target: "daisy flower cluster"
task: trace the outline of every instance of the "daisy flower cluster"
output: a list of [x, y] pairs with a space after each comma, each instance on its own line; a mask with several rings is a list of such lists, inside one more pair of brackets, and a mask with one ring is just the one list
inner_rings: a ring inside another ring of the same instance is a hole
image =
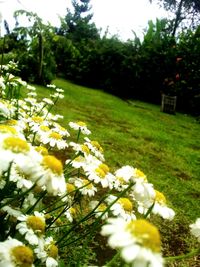
[[[65, 91], [52, 84], [47, 86], [47, 91], [50, 90], [50, 97], [38, 100], [36, 89], [11, 73], [16, 66], [13, 62], [3, 67], [0, 79], [0, 223], [0, 266], [14, 267], [19, 266], [23, 267], [39, 266], [54, 267], [59, 266], [60, 259], [66, 266], [70, 266], [68, 262], [69, 255], [65, 255], [63, 251], [69, 246], [75, 245], [102, 226], [101, 234], [108, 237], [108, 244], [114, 249], [119, 249], [123, 260], [135, 266], [163, 266], [163, 259], [161, 251], [161, 239], [158, 229], [147, 221], [153, 213], [169, 221], [174, 218], [175, 213], [168, 203], [164, 194], [155, 189], [142, 171], [132, 166], [124, 166], [114, 171], [106, 162], [103, 149], [97, 141], [88, 137], [91, 133], [86, 123], [81, 121], [71, 122], [66, 126], [60, 125], [63, 116], [50, 112], [59, 99], [63, 99]], [[199, 222], [191, 226], [191, 231], [199, 240]]]

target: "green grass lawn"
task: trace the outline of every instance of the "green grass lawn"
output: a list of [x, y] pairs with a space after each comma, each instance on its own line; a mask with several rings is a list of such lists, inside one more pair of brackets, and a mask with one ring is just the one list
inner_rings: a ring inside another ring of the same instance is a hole
[[[182, 253], [186, 253], [195, 242], [189, 235], [188, 224], [193, 222], [200, 214], [200, 140], [199, 136], [200, 130], [200, 124], [192, 117], [188, 115], [178, 113], [175, 115], [171, 115], [161, 112], [159, 106], [136, 101], [131, 101], [127, 102], [98, 90], [90, 89], [76, 85], [61, 79], [56, 79], [54, 82], [56, 86], [65, 90], [65, 98], [60, 100], [53, 113], [58, 113], [64, 115], [63, 126], [67, 126], [70, 121], [74, 121], [81, 120], [87, 123], [88, 127], [92, 132], [91, 139], [99, 141], [104, 150], [105, 159], [112, 171], [124, 165], [131, 165], [142, 170], [146, 174], [149, 181], [153, 183], [156, 189], [164, 193], [170, 205], [176, 212], [177, 216], [173, 222], [167, 222], [157, 219], [153, 221], [158, 224], [163, 237], [164, 243], [168, 242], [170, 247], [164, 244], [164, 253], [170, 255]], [[184, 261], [169, 266], [198, 266], [198, 258], [188, 262]], [[47, 96], [48, 89], [38, 87], [39, 91], [39, 95]]]

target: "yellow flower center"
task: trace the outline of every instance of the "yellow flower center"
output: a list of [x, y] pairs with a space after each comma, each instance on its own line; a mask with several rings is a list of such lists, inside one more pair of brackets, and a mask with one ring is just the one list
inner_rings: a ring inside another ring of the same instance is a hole
[[122, 184], [126, 184], [126, 182], [123, 177], [116, 177], [116, 178], [120, 183], [120, 184], [124, 185]]
[[12, 256], [14, 257], [14, 261], [16, 262], [16, 266], [23, 267], [31, 267], [33, 263], [34, 259], [32, 250], [29, 248], [25, 246], [16, 246], [18, 247], [14, 247], [11, 251]]
[[48, 249], [47, 253], [49, 257], [51, 257], [55, 259], [58, 257], [58, 249], [56, 245], [52, 244], [48, 247]]
[[81, 121], [77, 121], [79, 122], [76, 122], [78, 126], [82, 127], [86, 126], [86, 123]]
[[161, 204], [166, 204], [166, 202], [167, 202], [165, 197], [164, 194], [156, 190], [155, 191], [156, 195], [155, 196], [155, 201], [156, 201]]
[[39, 127], [41, 131], [46, 132], [50, 131], [50, 128], [48, 126], [42, 125]]
[[147, 180], [146, 176], [141, 170], [137, 169], [136, 169], [136, 176], [139, 178], [141, 178], [145, 180], [146, 182]]
[[59, 125], [58, 127], [60, 131], [65, 131], [67, 130], [63, 127]]
[[105, 178], [106, 174], [103, 169], [100, 168], [96, 168], [95, 171], [100, 178]]
[[18, 123], [18, 121], [13, 119], [14, 120], [9, 120], [8, 119], [7, 124], [12, 126], [14, 125], [17, 125]]
[[131, 212], [133, 209], [133, 205], [131, 201], [127, 198], [119, 198], [119, 200], [117, 202], [121, 204], [125, 211]]
[[41, 146], [37, 146], [39, 147], [35, 147], [35, 150], [40, 153], [40, 154], [44, 156], [47, 155], [48, 155], [48, 151], [45, 147]]
[[77, 210], [75, 208], [71, 207], [69, 210], [71, 215], [73, 216], [71, 217], [75, 217], [77, 213]]
[[90, 152], [89, 148], [85, 145], [81, 145], [82, 152], [86, 152], [84, 153], [89, 154]]
[[99, 169], [100, 167], [105, 173], [109, 172], [109, 167], [105, 164], [103, 163], [99, 165]]
[[14, 135], [18, 133], [17, 132], [16, 129], [11, 126], [5, 125], [0, 125], [0, 132], [3, 133], [9, 133]]
[[36, 123], [40, 123], [44, 121], [45, 120], [41, 117], [37, 116], [33, 116], [32, 119], [32, 121]]
[[101, 212], [104, 212], [106, 210], [107, 206], [103, 203], [102, 203], [98, 206], [97, 210]]
[[32, 229], [35, 233], [44, 234], [46, 225], [45, 222], [45, 220], [39, 217], [31, 215], [31, 217], [30, 215], [27, 219], [27, 223], [28, 227]]
[[66, 184], [67, 192], [70, 193], [74, 191], [75, 191], [75, 186], [72, 184], [68, 183]]
[[103, 149], [98, 142], [99, 141], [91, 141], [91, 144], [100, 151], [103, 152]]
[[127, 230], [132, 234], [134, 238], [137, 238], [137, 243], [146, 248], [150, 249], [154, 252], [160, 252], [161, 250], [161, 242], [160, 235], [158, 230], [155, 226], [143, 219], [138, 219], [140, 220], [130, 221], [127, 225]]
[[75, 158], [74, 161], [79, 162], [84, 162], [85, 161], [84, 157], [80, 156], [79, 156]]
[[51, 132], [49, 135], [49, 137], [57, 140], [61, 140], [62, 138], [62, 137], [59, 133], [55, 132]]
[[93, 187], [93, 186], [92, 182], [88, 181], [90, 180], [84, 179], [83, 178], [83, 183], [87, 189], [92, 189]]
[[5, 138], [3, 142], [4, 142], [3, 145], [5, 149], [8, 149], [15, 153], [25, 153], [29, 151], [30, 149], [29, 145], [28, 144], [26, 141], [17, 137], [8, 137], [6, 138]]
[[43, 165], [47, 168], [51, 170], [52, 172], [57, 174], [60, 175], [63, 173], [63, 167], [62, 162], [55, 157], [55, 156], [48, 155], [43, 157]]

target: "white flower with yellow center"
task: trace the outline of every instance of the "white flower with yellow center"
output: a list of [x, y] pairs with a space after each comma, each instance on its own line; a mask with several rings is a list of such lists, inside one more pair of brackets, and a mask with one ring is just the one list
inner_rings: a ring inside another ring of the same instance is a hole
[[15, 208], [10, 206], [5, 205], [7, 206], [2, 207], [1, 210], [5, 211], [7, 214], [16, 218], [21, 215], [22, 215], [21, 210], [20, 212], [19, 208]]
[[0, 115], [7, 119], [12, 119], [15, 115], [16, 110], [17, 110], [15, 106], [13, 105], [8, 101], [4, 100], [0, 100]]
[[33, 252], [30, 248], [26, 246], [21, 242], [16, 239], [15, 239], [10, 238], [3, 242], [0, 242], [0, 266], [3, 267], [34, 267], [33, 261], [34, 263], [34, 257]]
[[39, 243], [38, 247], [34, 249], [34, 251], [38, 259], [40, 259], [42, 263], [45, 263], [46, 267], [54, 267], [58, 266], [58, 249], [52, 237], [47, 237], [46, 239]]
[[73, 181], [75, 186], [78, 188], [82, 195], [88, 195], [89, 197], [94, 196], [97, 191], [97, 189], [93, 184], [92, 182], [87, 179], [81, 178], [74, 178]]
[[43, 104], [52, 105], [55, 103], [50, 99], [48, 98], [43, 98], [42, 101], [43, 102], [45, 103]]
[[79, 131], [81, 131], [83, 134], [88, 135], [91, 133], [89, 129], [87, 127], [86, 123], [81, 121], [76, 121], [78, 122], [70, 122], [69, 125], [72, 129]]
[[30, 156], [30, 150], [31, 152], [30, 146], [26, 141], [18, 137], [12, 136], [5, 136], [0, 135], [0, 173], [7, 170], [11, 163], [12, 162], [18, 163], [16, 162], [22, 163], [26, 158]]
[[26, 240], [32, 245], [38, 245], [41, 240], [44, 237], [46, 224], [45, 221], [45, 215], [36, 211], [35, 210], [34, 215], [22, 215], [17, 218], [21, 222], [17, 224], [16, 228], [22, 236], [23, 235], [24, 235]]
[[39, 173], [41, 178], [37, 180], [37, 184], [41, 187], [46, 189], [48, 193], [54, 195], [54, 196], [58, 195], [62, 195], [66, 193], [66, 187], [65, 178], [63, 172], [63, 167], [62, 162], [55, 157], [51, 155], [46, 155], [45, 157], [44, 155], [40, 163], [41, 168]]
[[66, 130], [68, 129], [66, 129], [59, 124], [54, 122], [53, 126], [52, 131], [54, 131], [58, 133], [63, 137], [69, 137], [70, 135], [68, 131]]
[[90, 151], [87, 145], [75, 143], [76, 142], [71, 142], [70, 141], [69, 146], [71, 146], [73, 150], [77, 152], [77, 154], [80, 152], [82, 152], [86, 158], [90, 153]]
[[100, 160], [102, 161], [106, 160], [104, 158], [103, 152], [103, 149], [97, 141], [92, 141], [87, 137], [84, 138], [86, 142], [83, 144], [86, 145], [95, 156], [96, 157]]
[[77, 216], [78, 213], [76, 208], [75, 207], [71, 207], [67, 209], [64, 214], [69, 222], [73, 222], [73, 221]]
[[168, 207], [167, 206], [167, 202], [165, 196], [160, 192], [156, 190], [155, 191], [155, 200], [154, 198], [155, 203], [152, 211], [154, 214], [158, 214], [164, 219], [173, 220], [175, 214], [174, 210]]
[[110, 210], [114, 216], [123, 218], [123, 219], [127, 221], [134, 220], [136, 219], [135, 213], [132, 201], [129, 199], [125, 197], [122, 197], [118, 199], [118, 201], [117, 198], [117, 197], [113, 195], [111, 195], [106, 198], [106, 201], [109, 205], [116, 200], [116, 201], [110, 208]]
[[113, 248], [120, 248], [122, 258], [128, 263], [132, 263], [134, 267], [144, 266], [155, 267], [163, 267], [163, 259], [161, 255], [161, 243], [159, 231], [156, 227], [145, 220], [141, 219], [127, 222], [120, 218], [109, 218], [107, 224], [102, 227], [101, 234], [104, 236], [109, 236], [108, 240], [108, 244]]
[[50, 94], [50, 95], [53, 99], [57, 98], [62, 99], [64, 98], [64, 95], [59, 92], [55, 92], [54, 94]]
[[67, 143], [62, 137], [62, 135], [56, 132], [51, 130], [52, 131], [46, 132], [42, 135], [40, 135], [40, 139], [39, 137], [41, 143], [47, 145], [47, 144], [51, 147], [59, 149], [59, 150], [64, 149], [69, 146], [68, 145]]
[[6, 123], [7, 125], [12, 127], [16, 129], [18, 133], [23, 133], [23, 131], [27, 128], [27, 124], [23, 121], [23, 119], [18, 120], [10, 119], [12, 120], [8, 120]]
[[153, 184], [147, 182], [142, 179], [136, 179], [135, 183], [132, 188], [130, 194], [132, 198], [138, 202], [146, 203], [147, 202], [149, 203], [155, 196], [155, 191], [153, 187]]
[[48, 126], [48, 122], [46, 120], [45, 121], [43, 117], [39, 116], [31, 116], [33, 117], [29, 117], [27, 120], [27, 122], [32, 132], [38, 132], [39, 129], [41, 125]]
[[65, 117], [63, 115], [57, 114], [54, 115], [50, 113], [48, 115], [48, 119], [55, 122], [59, 120], [61, 120]]
[[17, 188], [23, 189], [21, 190], [23, 191], [31, 188], [34, 184], [30, 179], [30, 177], [23, 172], [22, 168], [13, 163], [10, 173], [10, 174], [9, 178], [11, 182], [12, 181], [16, 183]]
[[154, 197], [153, 195], [151, 199], [141, 202], [139, 201], [137, 201], [138, 207], [138, 212], [140, 212], [142, 214], [146, 214], [151, 207], [152, 207], [152, 211], [150, 211], [154, 214], [157, 214], [161, 216], [164, 219], [172, 220], [174, 218], [175, 214], [174, 210], [168, 207], [167, 205], [167, 201], [164, 195], [160, 192], [156, 190], [154, 190]]
[[94, 164], [88, 164], [84, 169], [89, 180], [93, 181], [98, 184], [100, 183], [103, 188], [107, 188], [108, 187], [112, 190], [115, 178], [115, 176], [114, 175], [110, 173], [109, 168], [107, 165], [97, 160], [92, 163]]
[[98, 217], [102, 216], [101, 219], [104, 220], [108, 218], [108, 211], [106, 211], [107, 207], [108, 206], [104, 203], [103, 202], [99, 204], [100, 203], [96, 200], [94, 200], [89, 203], [89, 208], [92, 210], [94, 210], [94, 214], [97, 219]]
[[191, 234], [197, 238], [198, 242], [200, 242], [200, 218], [196, 218], [198, 219], [194, 222], [196, 223], [190, 224], [190, 230]]
[[130, 180], [134, 182], [138, 180], [138, 179], [142, 179], [142, 180], [147, 182], [147, 179], [144, 173], [138, 169], [136, 168], [130, 167], [132, 166], [126, 165], [128, 166], [124, 166], [116, 171], [115, 174], [117, 177], [124, 178], [122, 179], [126, 182], [129, 182]]
[[86, 158], [80, 155], [81, 156], [77, 156], [74, 160], [70, 161], [72, 160], [66, 160], [65, 163], [66, 165], [70, 163], [71, 166], [77, 169], [81, 168], [85, 168], [87, 164], [87, 162]]

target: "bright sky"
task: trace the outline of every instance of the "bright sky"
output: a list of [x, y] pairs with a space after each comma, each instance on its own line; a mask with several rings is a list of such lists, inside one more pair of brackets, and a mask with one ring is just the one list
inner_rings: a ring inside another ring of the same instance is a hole
[[[157, 5], [151, 5], [148, 0], [91, 0], [93, 19], [98, 29], [102, 28], [103, 33], [106, 29], [108, 25], [110, 34], [117, 34], [124, 40], [130, 38], [134, 38], [132, 31], [133, 30], [138, 34], [136, 35], [142, 36], [143, 29], [147, 27], [148, 20], [152, 19], [154, 22], [158, 16], [160, 18], [166, 16], [165, 10], [160, 10]], [[24, 9], [35, 12], [45, 21], [49, 21], [53, 25], [59, 26], [59, 20], [58, 16], [64, 17], [66, 14], [66, 8], [71, 6], [71, 0], [20, 0], [21, 5], [15, 0], [0, 0], [0, 11], [4, 19], [6, 19], [9, 23], [9, 24], [13, 25], [12, 15], [15, 10], [20, 9]]]

